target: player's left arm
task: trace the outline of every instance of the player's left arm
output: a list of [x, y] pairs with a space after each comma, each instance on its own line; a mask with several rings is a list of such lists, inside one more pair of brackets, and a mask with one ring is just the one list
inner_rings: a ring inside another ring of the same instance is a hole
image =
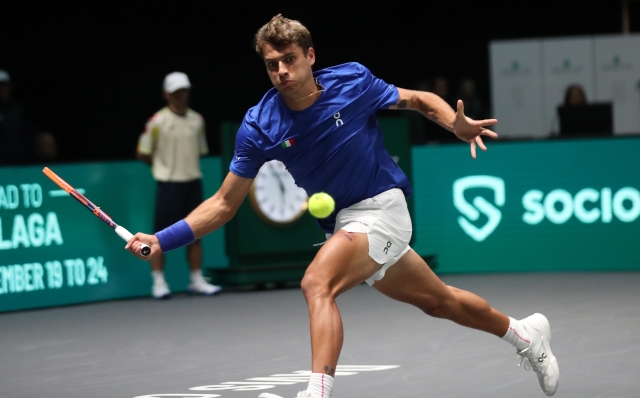
[[496, 119], [487, 119], [477, 121], [469, 118], [464, 115], [464, 105], [462, 101], [458, 99], [457, 106], [457, 111], [455, 111], [441, 98], [435, 94], [428, 92], [419, 91], [397, 88], [398, 92], [398, 100], [397, 104], [390, 106], [389, 109], [408, 109], [417, 111], [446, 129], [452, 132], [460, 139], [470, 144], [472, 157], [476, 159], [476, 144], [485, 152], [487, 149], [482, 140], [481, 136], [497, 137], [496, 133], [485, 127], [498, 123]]

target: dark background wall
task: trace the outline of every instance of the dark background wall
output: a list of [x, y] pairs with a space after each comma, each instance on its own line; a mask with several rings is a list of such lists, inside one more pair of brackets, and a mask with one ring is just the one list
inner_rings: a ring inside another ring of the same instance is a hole
[[[258, 102], [270, 85], [261, 61], [251, 47], [254, 32], [277, 13], [299, 20], [312, 31], [318, 58], [317, 68], [350, 61], [362, 62], [376, 75], [397, 86], [410, 88], [420, 80], [440, 73], [448, 78], [455, 93], [457, 81], [466, 76], [475, 79], [484, 102], [489, 105], [488, 42], [496, 39], [621, 33], [621, 0], [501, 1], [348, 2], [226, 2], [185, 0], [180, 2], [84, 3], [80, 6], [62, 5], [4, 5], [0, 19], [0, 69], [6, 69], [14, 80], [17, 98], [22, 102], [30, 117], [40, 128], [51, 130], [59, 141], [62, 161], [133, 159], [137, 139], [147, 119], [164, 104], [161, 94], [162, 79], [167, 73], [178, 70], [188, 73], [193, 84], [192, 107], [204, 115], [208, 126], [208, 138], [213, 151], [219, 150], [219, 122], [241, 119], [246, 109]], [[631, 2], [631, 31], [640, 31], [640, 3]]]

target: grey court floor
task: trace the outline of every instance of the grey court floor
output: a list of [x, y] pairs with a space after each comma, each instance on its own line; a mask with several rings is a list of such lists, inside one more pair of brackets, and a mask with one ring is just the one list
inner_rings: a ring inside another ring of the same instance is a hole
[[[290, 398], [306, 387], [305, 377], [310, 368], [308, 313], [300, 288], [260, 291], [228, 291], [216, 297], [191, 297], [178, 295], [166, 302], [140, 299], [4, 314], [0, 316], [0, 398], [17, 397], [126, 397], [256, 398], [263, 390]], [[516, 350], [496, 337], [426, 316], [413, 307], [390, 300], [363, 284], [338, 299], [345, 326], [345, 340], [333, 397], [543, 397], [534, 373], [517, 366]], [[640, 273], [565, 274], [529, 274], [442, 276], [446, 283], [478, 293], [503, 312], [520, 319], [534, 312], [542, 312], [551, 320], [553, 348], [560, 364], [561, 380], [556, 397], [640, 397]]]

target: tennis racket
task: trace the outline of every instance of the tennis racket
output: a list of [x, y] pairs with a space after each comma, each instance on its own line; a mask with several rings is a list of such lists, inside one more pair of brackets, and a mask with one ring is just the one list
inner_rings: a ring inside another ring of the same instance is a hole
[[[61, 178], [55, 173], [47, 167], [45, 167], [42, 172], [61, 188], [81, 203], [94, 214], [115, 230], [118, 236], [128, 242], [133, 236], [128, 230], [114, 222], [106, 213], [93, 203], [86, 197]], [[145, 257], [150, 254], [150, 248], [147, 244], [142, 244], [141, 254]]]

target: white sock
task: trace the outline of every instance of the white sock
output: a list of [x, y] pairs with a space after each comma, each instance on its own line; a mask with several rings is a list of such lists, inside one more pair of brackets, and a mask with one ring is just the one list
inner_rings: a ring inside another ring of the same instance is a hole
[[311, 393], [311, 398], [329, 398], [332, 392], [334, 379], [333, 377], [322, 373], [312, 373], [309, 382], [307, 390]]
[[530, 346], [530, 336], [519, 321], [513, 318], [509, 317], [510, 321], [509, 327], [507, 333], [501, 338], [508, 342], [515, 347], [518, 351], [522, 351]]
[[164, 274], [163, 271], [152, 271], [152, 276], [154, 283], [155, 284], [166, 283], [164, 278]]
[[201, 270], [193, 270], [195, 271], [191, 271], [190, 276], [191, 274], [191, 282], [197, 282], [203, 279], [201, 272]]

